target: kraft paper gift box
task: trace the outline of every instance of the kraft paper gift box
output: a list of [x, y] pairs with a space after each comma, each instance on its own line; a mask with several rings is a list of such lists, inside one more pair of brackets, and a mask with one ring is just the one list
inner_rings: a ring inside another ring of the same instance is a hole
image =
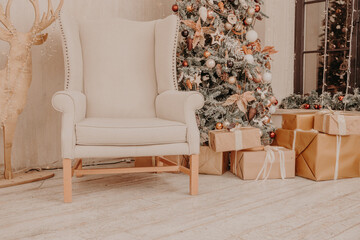
[[207, 146], [201, 146], [200, 148], [199, 165], [199, 173], [201, 174], [216, 175], [222, 175], [227, 171], [228, 163], [228, 152], [216, 152], [211, 149]]
[[360, 114], [358, 113], [334, 111], [329, 110], [325, 110], [319, 112], [315, 114], [315, 122], [314, 129], [315, 129], [321, 132], [333, 135], [347, 135], [360, 134]]
[[292, 130], [299, 129], [306, 130], [310, 130], [314, 128], [314, 119], [315, 113], [299, 113], [295, 114], [286, 114], [282, 115], [282, 128], [285, 129]]
[[274, 146], [270, 147], [268, 146], [261, 150], [250, 150], [232, 151], [230, 159], [231, 163], [231, 172], [240, 178], [244, 180], [253, 180], [276, 179], [295, 178], [295, 152], [291, 150], [281, 147]]
[[360, 176], [360, 150], [359, 146], [360, 140], [360, 135], [338, 136], [330, 135], [313, 131], [297, 131], [278, 129], [276, 133], [276, 144], [288, 148], [294, 148], [296, 156], [296, 175], [299, 176], [317, 181], [330, 180], [358, 177]]
[[261, 140], [260, 131], [258, 128], [248, 127], [243, 127], [245, 128], [233, 129], [232, 131], [222, 130], [209, 131], [209, 142], [210, 148], [216, 152], [226, 152], [247, 149], [261, 146]]

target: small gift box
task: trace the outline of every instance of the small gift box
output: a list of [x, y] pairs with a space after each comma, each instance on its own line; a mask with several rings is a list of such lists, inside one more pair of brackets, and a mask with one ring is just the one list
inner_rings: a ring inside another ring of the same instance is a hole
[[292, 130], [278, 129], [276, 132], [276, 143], [281, 146], [294, 149], [296, 156], [296, 175], [299, 176], [317, 181], [329, 180], [333, 180], [345, 178], [359, 177], [360, 175], [359, 169], [360, 161], [360, 151], [358, 144], [360, 141], [360, 135], [338, 136], [331, 135], [320, 133], [313, 131]]
[[360, 113], [344, 112], [327, 110], [323, 110], [315, 114], [315, 120], [314, 129], [315, 129], [321, 132], [333, 135], [349, 135], [360, 134]]
[[211, 149], [207, 146], [201, 146], [200, 148], [199, 165], [199, 173], [201, 174], [216, 175], [220, 175], [224, 174], [227, 170], [228, 164], [228, 152], [216, 152]]
[[209, 142], [210, 148], [216, 152], [224, 152], [233, 151], [252, 148], [261, 146], [261, 140], [260, 131], [258, 128], [248, 127], [244, 127], [242, 128], [235, 128], [230, 131], [224, 130], [217, 130], [209, 132]]
[[291, 150], [282, 147], [272, 146], [268, 146], [261, 150], [253, 150], [231, 151], [231, 172], [243, 180], [276, 179], [295, 178], [295, 152]]
[[315, 114], [313, 113], [298, 113], [296, 114], [286, 114], [282, 115], [282, 128], [285, 129], [292, 130], [299, 129], [306, 130], [310, 130], [314, 128], [314, 118]]

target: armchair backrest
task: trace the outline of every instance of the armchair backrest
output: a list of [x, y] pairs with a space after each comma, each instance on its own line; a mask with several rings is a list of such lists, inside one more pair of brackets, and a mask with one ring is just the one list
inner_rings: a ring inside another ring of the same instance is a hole
[[167, 90], [177, 90], [176, 69], [176, 51], [179, 21], [176, 16], [171, 16], [165, 19], [147, 22], [139, 22], [126, 20], [118, 18], [113, 19], [88, 20], [79, 22], [61, 12], [60, 25], [63, 37], [63, 46], [66, 72], [65, 89], [81, 91], [87, 96], [87, 117], [122, 118], [135, 118], [156, 117], [155, 100], [157, 95]]

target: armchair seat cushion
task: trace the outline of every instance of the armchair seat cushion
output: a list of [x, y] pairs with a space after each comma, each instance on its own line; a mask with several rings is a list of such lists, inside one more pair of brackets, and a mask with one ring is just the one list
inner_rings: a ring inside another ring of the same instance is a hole
[[170, 121], [157, 118], [143, 118], [127, 119], [105, 118], [87, 118], [76, 124], [76, 141], [77, 145], [96, 146], [131, 146], [152, 145], [176, 143], [186, 143], [187, 141], [186, 135], [187, 129], [186, 125], [182, 123], [174, 121]]

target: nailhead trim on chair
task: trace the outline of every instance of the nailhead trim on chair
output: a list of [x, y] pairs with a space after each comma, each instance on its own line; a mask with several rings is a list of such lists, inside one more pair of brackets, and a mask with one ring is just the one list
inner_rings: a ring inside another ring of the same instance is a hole
[[59, 24], [61, 32], [63, 43], [63, 45], [65, 49], [65, 56], [64, 56], [66, 61], [65, 64], [65, 68], [66, 79], [65, 90], [67, 90], [69, 89], [70, 79], [70, 57], [68, 51], [68, 45], [64, 30], [63, 26], [62, 17], [62, 10], [60, 13], [59, 20]]
[[176, 71], [176, 60], [178, 40], [178, 36], [180, 27], [180, 21], [178, 17], [177, 16], [177, 20], [176, 29], [174, 41], [173, 54], [173, 62], [172, 66], [173, 78], [173, 82], [175, 90], [178, 90], [177, 76]]

